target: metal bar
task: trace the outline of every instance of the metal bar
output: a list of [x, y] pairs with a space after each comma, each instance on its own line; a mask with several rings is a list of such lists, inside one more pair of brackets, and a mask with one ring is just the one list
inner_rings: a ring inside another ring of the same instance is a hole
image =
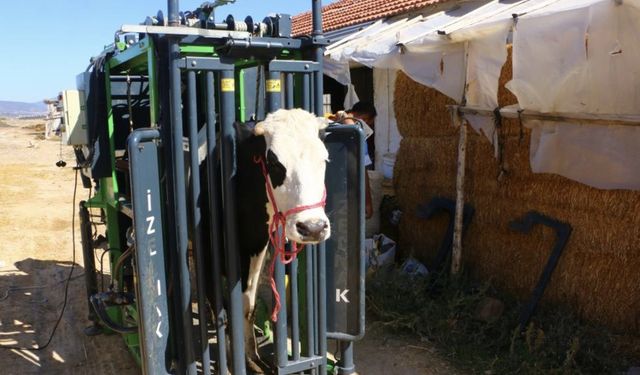
[[298, 283], [298, 261], [297, 258], [290, 263], [290, 274], [291, 296], [291, 327], [292, 336], [291, 334], [292, 350], [292, 359], [296, 361], [300, 359], [300, 336], [299, 313]]
[[223, 189], [224, 213], [225, 252], [227, 267], [227, 278], [230, 297], [230, 314], [233, 366], [233, 375], [246, 375], [244, 339], [244, 323], [242, 285], [238, 255], [239, 251], [237, 233], [237, 225], [235, 207], [236, 198], [235, 194], [236, 158], [235, 144], [236, 140], [234, 125], [235, 115], [235, 102], [234, 93], [235, 87], [233, 70], [224, 70], [220, 72], [221, 80], [220, 84], [221, 108], [221, 130], [222, 134], [221, 141], [222, 167], [223, 180], [222, 185]]
[[179, 17], [179, 0], [168, 0], [168, 22], [169, 26], [178, 26], [180, 22]]
[[322, 0], [312, 0], [312, 6], [313, 28], [312, 35], [315, 41], [314, 51], [315, 59], [318, 70], [314, 72], [314, 106], [316, 115], [323, 116], [323, 71], [324, 49], [322, 45], [316, 42], [323, 38], [322, 29]]
[[316, 353], [315, 346], [314, 315], [313, 311], [314, 301], [313, 263], [313, 254], [311, 245], [306, 245], [304, 252], [306, 257], [305, 262], [306, 271], [305, 273], [306, 281], [305, 286], [306, 284], [306, 322], [307, 320], [306, 328], [307, 332], [306, 336], [307, 342], [307, 350], [304, 354], [307, 356], [312, 356]]
[[309, 358], [302, 358], [297, 361], [290, 361], [286, 368], [278, 368], [275, 374], [282, 375], [289, 374], [298, 373], [302, 374], [303, 371], [308, 370], [315, 371], [322, 358], [318, 356], [314, 356]]
[[223, 250], [221, 227], [220, 219], [222, 211], [220, 203], [220, 171], [216, 163], [215, 98], [214, 73], [210, 71], [206, 73], [207, 136], [207, 159], [209, 207], [210, 215], [209, 227], [212, 257], [212, 270], [214, 277], [214, 283], [213, 288], [214, 300], [213, 304], [217, 339], [217, 356], [218, 374], [227, 374], [226, 335], [226, 310], [224, 306], [222, 286], [223, 280], [220, 254]]
[[275, 325], [275, 336], [276, 360], [278, 368], [283, 368], [287, 366], [288, 357], [287, 354], [287, 297], [285, 281], [285, 265], [278, 259], [275, 260], [274, 277], [276, 285], [276, 289], [279, 295], [280, 303], [280, 309], [277, 315], [277, 321]]
[[293, 74], [291, 73], [286, 73], [285, 76], [285, 82], [286, 86], [285, 93], [286, 97], [285, 104], [285, 108], [290, 109], [294, 108], [294, 87]]
[[173, 159], [173, 182], [176, 240], [177, 238], [176, 257], [178, 264], [178, 275], [180, 283], [176, 290], [180, 303], [179, 310], [182, 327], [182, 336], [184, 341], [180, 347], [183, 352], [179, 359], [179, 367], [184, 368], [184, 372], [191, 374], [196, 373], [192, 335], [193, 325], [192, 321], [189, 271], [187, 261], [188, 243], [185, 176], [184, 165], [182, 108], [181, 93], [181, 73], [178, 64], [179, 45], [174, 41], [169, 41], [170, 64], [171, 136]]
[[355, 367], [353, 357], [354, 357], [353, 346], [353, 342], [349, 341], [343, 341], [339, 342], [341, 353], [340, 360], [338, 364], [338, 374], [344, 375], [353, 374], [355, 371]]
[[[287, 308], [285, 278], [285, 265], [278, 259], [275, 260], [274, 276], [276, 285], [276, 289], [279, 295], [281, 307], [277, 315], [277, 321], [275, 325], [275, 336], [276, 358], [276, 363], [279, 368], [284, 368], [287, 364]], [[267, 76], [266, 89], [267, 93], [268, 109], [272, 113], [281, 108], [281, 86], [280, 71], [269, 71]]]
[[314, 335], [314, 355], [320, 355], [319, 346], [318, 318], [318, 305], [319, 301], [318, 296], [318, 273], [317, 250], [317, 245], [311, 245], [310, 248], [311, 248], [312, 260], [310, 268], [311, 268], [312, 282], [313, 287], [312, 294], [312, 301], [309, 307], [313, 313], [313, 320], [312, 324]]
[[147, 48], [147, 65], [148, 73], [147, 73], [149, 89], [150, 117], [150, 125], [153, 127], [157, 127], [159, 122], [160, 114], [160, 102], [158, 84], [158, 63], [155, 57], [156, 47], [152, 38], [148, 38], [149, 48]]
[[85, 201], [81, 201], [79, 204], [79, 214], [81, 233], [81, 241], [83, 253], [83, 262], [85, 270], [85, 287], [87, 295], [88, 311], [88, 318], [92, 323], [92, 328], [97, 328], [99, 331], [98, 320], [99, 320], [94, 310], [90, 301], [91, 296], [98, 293], [98, 287], [95, 263], [95, 257], [94, 246], [92, 238], [92, 230], [89, 211]]
[[200, 57], [188, 56], [181, 59], [179, 64], [181, 68], [187, 70], [205, 71], [213, 70], [220, 71], [224, 70], [233, 69], [233, 62], [229, 61], [223, 61], [219, 58], [205, 57]]
[[[306, 350], [304, 354], [309, 357], [315, 355], [316, 351], [315, 320], [315, 308], [316, 304], [315, 293], [314, 271], [313, 250], [313, 246], [307, 244], [304, 251], [305, 255], [305, 284], [306, 290], [305, 297], [306, 327]], [[302, 73], [302, 101], [303, 109], [307, 111], [311, 111], [311, 102], [310, 73]], [[312, 369], [311, 373], [316, 375], [316, 370]]]
[[268, 38], [267, 38], [258, 38], [230, 39], [226, 41], [225, 46], [226, 48], [249, 49], [299, 49], [302, 45], [302, 41], [299, 39]]
[[289, 60], [272, 60], [269, 64], [269, 70], [279, 71], [283, 72], [292, 73], [306, 73], [318, 71], [320, 67], [315, 61], [297, 60], [299, 61]]
[[311, 91], [310, 74], [303, 74], [303, 109], [307, 111], [311, 111]]
[[193, 248], [196, 272], [196, 291], [197, 297], [201, 345], [198, 354], [202, 361], [203, 373], [209, 373], [210, 359], [209, 347], [207, 330], [206, 291], [206, 286], [204, 258], [204, 252], [202, 226], [202, 217], [200, 205], [201, 196], [199, 160], [198, 123], [196, 73], [189, 70], [187, 83], [188, 95], [189, 142], [191, 208], [193, 231]]
[[318, 354], [322, 357], [322, 361], [319, 367], [319, 374], [326, 374], [327, 366], [327, 335], [326, 331], [327, 323], [326, 282], [326, 247], [323, 241], [316, 246], [317, 251], [316, 251], [318, 266], [318, 297], [317, 301], [318, 321]]
[[137, 283], [136, 294], [139, 318], [139, 333], [142, 357], [142, 373], [147, 374], [166, 374], [165, 359], [169, 333], [167, 294], [167, 280], [165, 272], [165, 257], [163, 231], [161, 197], [159, 171], [157, 156], [157, 147], [154, 142], [149, 141], [159, 138], [160, 134], [155, 128], [133, 131], [128, 140], [128, 150], [131, 164], [130, 175], [131, 179], [132, 201], [135, 213], [134, 224], [136, 236], [136, 269]]
[[247, 32], [205, 29], [192, 27], [151, 26], [145, 25], [122, 25], [120, 29], [120, 33], [137, 33], [174, 36], [195, 36], [207, 38], [237, 38], [242, 39], [251, 37], [251, 34]]
[[[174, 194], [173, 175], [172, 133], [170, 111], [164, 109], [160, 114], [161, 125], [159, 129], [161, 133], [162, 151], [162, 161], [164, 188], [161, 193], [166, 204], [162, 212], [164, 220], [163, 231], [166, 237], [166, 243], [167, 249], [165, 253], [168, 275], [168, 283], [175, 286], [179, 285], [178, 262], [175, 261], [177, 242], [175, 226], [175, 203], [173, 199]], [[162, 109], [171, 108], [170, 72], [170, 65], [168, 40], [164, 38], [158, 38], [158, 91]], [[169, 316], [170, 332], [180, 332], [179, 293], [175, 290], [167, 295], [168, 303], [170, 309]], [[169, 339], [168, 357], [174, 362], [180, 356], [183, 348], [181, 334], [174, 334]]]

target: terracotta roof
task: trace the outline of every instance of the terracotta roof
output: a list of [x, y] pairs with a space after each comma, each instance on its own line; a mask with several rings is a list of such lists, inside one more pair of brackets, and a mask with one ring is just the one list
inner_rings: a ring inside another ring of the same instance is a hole
[[[348, 26], [392, 16], [410, 11], [419, 9], [432, 4], [443, 2], [445, 0], [339, 0], [323, 7], [322, 13], [323, 23], [323, 31], [329, 31], [339, 29]], [[293, 17], [292, 31], [294, 35], [310, 34], [312, 29], [312, 22], [311, 11], [299, 14]]]

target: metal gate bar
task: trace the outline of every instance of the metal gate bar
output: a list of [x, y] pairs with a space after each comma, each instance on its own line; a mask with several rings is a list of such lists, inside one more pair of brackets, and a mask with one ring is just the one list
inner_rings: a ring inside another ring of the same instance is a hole
[[192, 335], [193, 325], [192, 321], [189, 271], [187, 261], [188, 234], [187, 219], [183, 143], [183, 133], [181, 87], [181, 72], [178, 58], [180, 53], [179, 40], [174, 36], [169, 41], [170, 71], [170, 134], [173, 168], [172, 167], [173, 206], [175, 213], [175, 220], [174, 227], [176, 231], [176, 251], [174, 261], [178, 263], [177, 271], [179, 279], [179, 284], [174, 290], [176, 301], [179, 301], [177, 315], [181, 324], [181, 340], [178, 336], [178, 368], [180, 373], [196, 374], [196, 368]]
[[216, 359], [218, 374], [227, 374], [226, 337], [226, 311], [223, 301], [223, 283], [221, 257], [223, 245], [220, 220], [221, 216], [220, 184], [220, 169], [217, 164], [215, 155], [216, 151], [215, 90], [214, 71], [206, 71], [206, 78], [207, 134], [207, 166], [209, 206], [210, 217], [209, 226], [212, 262], [211, 267], [214, 277], [213, 293], [214, 297], [213, 307], [214, 311], [214, 322], [217, 338], [217, 355]]
[[135, 215], [134, 224], [137, 250], [135, 260], [137, 280], [136, 296], [139, 308], [138, 331], [141, 336], [141, 352], [146, 356], [141, 360], [144, 374], [167, 374], [164, 355], [168, 345], [169, 321], [167, 314], [168, 308], [162, 216], [159, 179], [157, 145], [153, 142], [161, 136], [157, 129], [141, 129], [133, 132], [128, 138], [128, 149], [131, 166], [130, 171], [132, 204]]
[[235, 193], [236, 158], [235, 149], [236, 136], [233, 124], [235, 119], [234, 73], [233, 64], [220, 72], [221, 122], [222, 186], [225, 250], [227, 273], [227, 281], [229, 290], [230, 312], [229, 318], [230, 322], [233, 365], [233, 374], [242, 375], [246, 374], [244, 342], [242, 284], [238, 257], [239, 249], [238, 245], [236, 213], [234, 209], [236, 200]]
[[189, 181], [191, 200], [191, 209], [193, 232], [193, 250], [196, 272], [196, 288], [198, 311], [198, 321], [200, 332], [200, 346], [196, 354], [201, 360], [203, 373], [206, 374], [210, 373], [210, 358], [207, 327], [206, 296], [206, 284], [204, 274], [204, 252], [200, 202], [201, 198], [199, 159], [198, 123], [196, 71], [188, 71], [187, 76], [187, 82], [188, 102], [189, 136], [190, 176]]

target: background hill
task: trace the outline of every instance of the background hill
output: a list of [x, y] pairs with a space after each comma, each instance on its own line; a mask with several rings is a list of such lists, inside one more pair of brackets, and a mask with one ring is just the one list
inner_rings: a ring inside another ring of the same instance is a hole
[[29, 103], [23, 102], [8, 101], [4, 101], [0, 100], [0, 116], [7, 117], [27, 117], [45, 115], [47, 111], [46, 105], [42, 102]]

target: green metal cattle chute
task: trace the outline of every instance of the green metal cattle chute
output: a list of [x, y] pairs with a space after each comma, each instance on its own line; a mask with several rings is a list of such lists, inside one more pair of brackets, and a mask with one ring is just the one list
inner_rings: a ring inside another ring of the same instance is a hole
[[[239, 23], [231, 17], [220, 23], [214, 22], [214, 6], [206, 3], [193, 12], [179, 13], [176, 0], [170, 1], [167, 21], [161, 13], [140, 25], [123, 26], [116, 36], [116, 42], [92, 59], [90, 69], [78, 77], [78, 89], [84, 93], [88, 128], [87, 143], [74, 146], [86, 188], [95, 188], [93, 195], [80, 204], [82, 237], [90, 321], [89, 334], [111, 331], [120, 333], [145, 373], [231, 373], [245, 374], [242, 301], [234, 212], [223, 207], [234, 206], [234, 121], [258, 120], [280, 108], [300, 108], [323, 115], [322, 59], [325, 42], [321, 32], [320, 1], [312, 0], [314, 30], [310, 37], [291, 38], [291, 16], [275, 15], [255, 23], [250, 17]], [[304, 373], [323, 374], [335, 368], [341, 373], [353, 373], [352, 342], [364, 334], [363, 275], [363, 139], [361, 130], [353, 127], [330, 128], [326, 140], [337, 162], [331, 176], [345, 176], [327, 184], [329, 203], [347, 224], [331, 242], [307, 247], [299, 266], [296, 260], [289, 269], [276, 261], [275, 274], [280, 295], [286, 297], [285, 274], [290, 276], [290, 312], [283, 308], [274, 327], [271, 368], [275, 374]], [[107, 255], [111, 273], [110, 285], [103, 286], [95, 263], [99, 248]], [[340, 340], [342, 351], [341, 362], [335, 364], [327, 359], [327, 339]], [[206, 265], [201, 237], [205, 230], [211, 234], [212, 260]], [[353, 301], [349, 307], [336, 307], [326, 285], [340, 291], [337, 303]], [[202, 227], [203, 211], [221, 220]], [[208, 319], [206, 287], [215, 298], [210, 303], [214, 318]], [[206, 186], [208, 196], [223, 198], [200, 201], [200, 186]], [[214, 274], [214, 285], [204, 285], [207, 272]], [[208, 173], [199, 175], [200, 156]], [[333, 252], [348, 243], [349, 251]], [[350, 272], [336, 269], [349, 263]], [[353, 297], [346, 299], [346, 289], [353, 290]], [[344, 253], [345, 259], [337, 259], [333, 254]]]

